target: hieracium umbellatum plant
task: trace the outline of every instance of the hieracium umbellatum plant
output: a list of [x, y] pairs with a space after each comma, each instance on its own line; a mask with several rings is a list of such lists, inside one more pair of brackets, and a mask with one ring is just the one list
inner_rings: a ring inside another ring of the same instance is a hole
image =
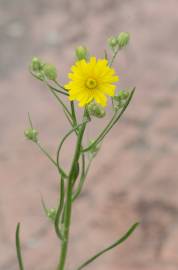
[[[119, 90], [116, 85], [120, 80], [113, 67], [113, 63], [116, 57], [121, 50], [126, 47], [129, 41], [129, 33], [123, 32], [116, 36], [112, 37], [107, 41], [110, 49], [109, 56], [105, 49], [103, 58], [98, 59], [94, 56], [90, 56], [88, 49], [84, 46], [79, 46], [75, 51], [76, 58], [74, 63], [68, 76], [68, 82], [64, 85], [59, 81], [57, 69], [53, 64], [47, 63], [36, 57], [33, 58], [30, 66], [30, 73], [37, 79], [41, 81], [51, 93], [57, 101], [61, 107], [71, 128], [61, 140], [57, 148], [55, 158], [50, 154], [41, 143], [39, 133], [34, 126], [30, 117], [28, 114], [29, 125], [24, 133], [26, 138], [35, 144], [49, 160], [57, 171], [59, 178], [59, 197], [55, 207], [50, 209], [46, 206], [46, 202], [42, 199], [42, 204], [46, 215], [49, 220], [60, 243], [59, 258], [56, 258], [56, 270], [66, 270], [66, 262], [68, 259], [68, 247], [69, 245], [72, 207], [82, 192], [87, 175], [93, 161], [100, 149], [101, 145], [105, 138], [111, 130], [118, 122], [132, 99], [135, 89], [128, 90], [124, 89]], [[78, 270], [82, 269], [95, 260], [101, 255], [124, 242], [133, 232], [139, 223], [134, 223], [127, 231], [126, 233], [112, 244], [90, 257], [72, 270]], [[89, 138], [86, 143], [85, 135], [89, 122], [92, 122], [94, 118], [98, 118], [98, 121], [103, 121], [106, 114], [106, 105], [112, 113], [110, 119], [106, 124], [104, 129], [100, 130], [99, 135], [95, 138]], [[75, 133], [76, 141], [74, 151], [71, 151], [70, 155], [72, 159], [69, 171], [66, 171], [63, 167], [61, 155], [61, 150], [69, 137]], [[25, 270], [21, 252], [20, 235], [20, 222], [16, 230], [16, 242], [17, 256], [20, 270]], [[82, 120], [77, 113], [80, 109], [83, 114]], [[78, 110], [75, 109], [79, 106]]]

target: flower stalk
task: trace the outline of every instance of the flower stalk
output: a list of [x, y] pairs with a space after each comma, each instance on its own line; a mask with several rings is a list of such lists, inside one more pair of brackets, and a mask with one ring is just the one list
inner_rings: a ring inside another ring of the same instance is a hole
[[61, 246], [61, 250], [59, 263], [57, 269], [58, 270], [63, 270], [65, 265], [66, 258], [68, 246], [69, 234], [71, 217], [72, 207], [72, 189], [74, 178], [74, 171], [75, 167], [78, 162], [80, 156], [82, 140], [86, 126], [86, 123], [83, 123], [79, 130], [76, 146], [70, 171], [68, 179], [66, 197], [66, 206], [64, 216], [64, 227], [63, 238]]

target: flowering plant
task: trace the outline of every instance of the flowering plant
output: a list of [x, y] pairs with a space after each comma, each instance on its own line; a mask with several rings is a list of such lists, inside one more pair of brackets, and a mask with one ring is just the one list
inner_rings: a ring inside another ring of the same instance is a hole
[[[44, 63], [38, 58], [33, 58], [30, 67], [30, 71], [32, 75], [46, 85], [50, 91], [57, 100], [62, 108], [66, 117], [72, 127], [63, 138], [58, 146], [55, 160], [51, 155], [40, 143], [38, 132], [34, 127], [29, 114], [29, 128], [25, 130], [25, 134], [26, 138], [36, 144], [39, 148], [47, 157], [57, 170], [60, 180], [60, 184], [59, 188], [60, 192], [56, 208], [48, 209], [42, 199], [42, 204], [47, 217], [51, 220], [57, 236], [61, 244], [59, 260], [56, 270], [64, 270], [68, 253], [68, 249], [70, 233], [72, 206], [82, 191], [86, 177], [90, 168], [92, 162], [99, 150], [102, 142], [104, 138], [112, 128], [119, 120], [129, 104], [133, 96], [135, 89], [129, 90], [121, 90], [117, 92], [115, 83], [120, 80], [112, 66], [112, 65], [119, 51], [127, 45], [129, 40], [129, 33], [121, 32], [119, 36], [110, 38], [108, 42], [112, 55], [110, 61], [106, 51], [103, 59], [96, 59], [96, 57], [90, 57], [87, 49], [81, 46], [76, 49], [76, 62], [71, 68], [71, 73], [68, 74], [69, 82], [63, 86], [57, 79], [57, 71], [54, 65]], [[111, 102], [111, 109], [113, 114], [109, 122], [94, 140], [90, 140], [87, 145], [84, 145], [84, 138], [87, 125], [94, 117], [101, 118], [105, 116], [105, 109], [109, 99]], [[69, 172], [64, 169], [62, 165], [60, 156], [62, 148], [68, 137], [75, 132], [76, 135], [76, 143]], [[100, 256], [111, 249], [124, 242], [132, 233], [139, 224], [135, 222], [121, 238], [112, 244], [100, 251], [78, 266], [75, 270], [81, 270]], [[22, 257], [20, 239], [20, 223], [18, 223], [16, 230], [16, 247], [19, 269], [24, 270], [24, 265]], [[80, 123], [79, 118], [76, 112], [76, 106], [75, 102], [76, 100], [83, 111], [83, 116]], [[65, 98], [65, 102], [62, 98], [62, 94]]]

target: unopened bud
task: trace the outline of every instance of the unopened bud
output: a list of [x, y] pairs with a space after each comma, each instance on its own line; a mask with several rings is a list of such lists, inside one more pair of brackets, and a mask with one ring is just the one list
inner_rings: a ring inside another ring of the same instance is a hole
[[106, 113], [105, 112], [104, 108], [99, 104], [94, 101], [90, 102], [92, 103], [89, 103], [87, 107], [89, 115], [92, 116], [99, 118], [100, 118], [104, 117]]
[[122, 99], [127, 99], [130, 93], [128, 92], [130, 91], [124, 90], [120, 90], [118, 94], [118, 97]]
[[130, 38], [130, 34], [127, 32], [121, 32], [118, 36], [118, 38], [117, 39], [119, 48], [121, 49], [127, 46], [128, 43]]
[[124, 107], [122, 106], [124, 106], [126, 101], [128, 98], [130, 94], [129, 91], [124, 90], [120, 90], [117, 96], [114, 96], [113, 99], [115, 102], [115, 107], [116, 109], [120, 109]]
[[43, 67], [43, 71], [45, 75], [47, 78], [48, 79], [54, 81], [56, 80], [57, 76], [57, 72], [56, 67], [52, 64], [45, 64]]
[[118, 45], [118, 41], [116, 37], [112, 37], [108, 39], [108, 44], [111, 48], [112, 49], [114, 50], [117, 45]]
[[37, 130], [32, 128], [27, 128], [29, 129], [26, 129], [24, 133], [26, 138], [29, 140], [34, 141], [32, 142], [37, 142], [38, 140], [38, 134]]
[[32, 58], [31, 67], [34, 72], [37, 72], [41, 70], [43, 65], [40, 59], [36, 57], [34, 57]]
[[56, 217], [57, 211], [55, 208], [52, 208], [47, 210], [47, 215], [49, 219], [53, 222], [54, 222]]
[[83, 46], [80, 46], [76, 48], [75, 53], [78, 60], [83, 60], [81, 59], [87, 60], [88, 52], [87, 48]]
[[33, 75], [34, 76], [38, 79], [42, 81], [44, 80], [44, 76], [43, 72], [42, 68], [43, 70], [43, 65], [44, 65], [39, 58], [35, 57], [34, 56], [31, 62], [31, 65], [30, 66], [31, 72]]

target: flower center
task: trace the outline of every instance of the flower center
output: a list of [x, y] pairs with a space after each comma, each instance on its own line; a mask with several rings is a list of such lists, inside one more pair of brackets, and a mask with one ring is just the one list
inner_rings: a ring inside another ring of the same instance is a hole
[[96, 88], [97, 84], [97, 81], [96, 80], [92, 78], [88, 78], [86, 81], [86, 87], [90, 89], [92, 89]]

